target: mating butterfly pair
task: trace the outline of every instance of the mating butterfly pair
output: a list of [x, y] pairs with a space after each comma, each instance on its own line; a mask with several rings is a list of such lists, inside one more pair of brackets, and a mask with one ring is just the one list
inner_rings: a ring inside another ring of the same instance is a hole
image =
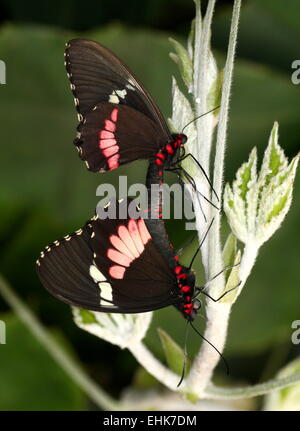
[[[117, 214], [126, 207], [127, 219], [100, 220], [96, 215], [81, 229], [46, 247], [37, 263], [38, 274], [44, 286], [55, 296], [68, 304], [96, 311], [126, 313], [138, 313], [175, 305], [189, 321], [194, 319], [200, 304], [195, 295], [195, 277], [190, 269], [178, 264], [178, 258], [173, 251], [167, 237], [163, 221], [159, 218], [153, 220], [140, 218], [136, 220], [130, 218], [126, 201], [113, 201], [109, 204], [115, 207]], [[148, 93], [123, 63], [106, 48], [95, 42], [82, 39], [76, 39], [69, 42], [65, 51], [66, 67], [71, 86], [80, 123], [77, 129], [77, 136], [74, 142], [78, 149], [80, 157], [84, 160], [89, 170], [96, 172], [103, 172], [117, 168], [121, 165], [139, 159], [150, 159], [146, 185], [162, 183], [165, 169], [177, 167], [181, 149], [186, 141], [186, 136], [182, 134], [172, 135], [160, 111]], [[149, 207], [157, 206], [160, 212], [162, 196], [158, 195], [157, 200], [149, 203]]]

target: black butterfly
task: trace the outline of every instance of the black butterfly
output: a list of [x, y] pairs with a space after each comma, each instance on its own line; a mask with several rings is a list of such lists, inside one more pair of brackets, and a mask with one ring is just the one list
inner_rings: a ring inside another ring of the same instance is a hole
[[[137, 313], [149, 311], [173, 305], [181, 311], [185, 318], [191, 321], [195, 318], [200, 303], [196, 298], [195, 277], [191, 270], [178, 264], [178, 257], [171, 251], [173, 262], [169, 262], [153, 240], [143, 218], [131, 218], [128, 214], [128, 204], [126, 200], [109, 202], [109, 210], [116, 215], [115, 219], [108, 218], [103, 220], [96, 216], [89, 220], [84, 227], [45, 248], [37, 262], [37, 271], [40, 279], [46, 289], [57, 298], [68, 304], [90, 310], [114, 313]], [[120, 214], [127, 214], [126, 218], [121, 218]]]
[[184, 134], [176, 134], [172, 135], [161, 113], [149, 94], [124, 64], [108, 49], [94, 41], [82, 39], [73, 39], [67, 43], [67, 47], [65, 51], [65, 63], [71, 87], [74, 97], [80, 123], [77, 129], [77, 136], [74, 142], [78, 149], [81, 157], [86, 163], [89, 170], [96, 172], [103, 172], [114, 169], [121, 165], [135, 160], [155, 158], [157, 164], [167, 167], [178, 158], [180, 150], [187, 139]]

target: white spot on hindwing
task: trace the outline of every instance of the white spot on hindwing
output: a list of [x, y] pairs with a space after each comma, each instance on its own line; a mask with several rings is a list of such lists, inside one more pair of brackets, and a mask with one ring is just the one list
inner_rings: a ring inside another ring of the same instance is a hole
[[94, 264], [90, 266], [89, 271], [90, 275], [96, 284], [98, 284], [100, 291], [100, 305], [112, 305], [111, 300], [112, 302], [112, 289], [111, 285], [108, 281], [107, 283], [106, 277], [99, 271], [94, 262]]

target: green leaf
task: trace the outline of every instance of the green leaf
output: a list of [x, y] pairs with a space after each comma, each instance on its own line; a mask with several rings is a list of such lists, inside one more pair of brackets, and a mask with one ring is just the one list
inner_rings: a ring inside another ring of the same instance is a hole
[[195, 35], [195, 20], [194, 18], [191, 22], [191, 26], [188, 38], [187, 47], [188, 45], [188, 52], [190, 56], [191, 60], [193, 56], [194, 47]]
[[[234, 289], [233, 291], [225, 295], [220, 302], [227, 302], [231, 303], [235, 300], [239, 293], [238, 286], [240, 282], [239, 275], [239, 266], [235, 266], [239, 264], [241, 259], [241, 254], [239, 250], [237, 252], [237, 240], [234, 234], [230, 233], [227, 238], [222, 252], [224, 268], [231, 266], [235, 267], [225, 272], [225, 287], [224, 292]], [[237, 287], [237, 289], [234, 288]]]
[[286, 192], [283, 196], [280, 196], [275, 199], [274, 197], [274, 205], [272, 209], [273, 210], [269, 212], [266, 217], [266, 222], [269, 223], [273, 220], [271, 219], [278, 217], [281, 213], [282, 211], [285, 207], [287, 203], [288, 199], [291, 194], [291, 193], [292, 185]]
[[[234, 267], [229, 271], [228, 270], [229, 273], [225, 287], [224, 292], [228, 292], [220, 301], [220, 302], [229, 303], [233, 303], [236, 299], [238, 297], [239, 291], [240, 278], [239, 277], [239, 264], [241, 261], [241, 254], [240, 250], [238, 250], [234, 259], [233, 263]], [[233, 288], [232, 292], [229, 292]]]
[[[181, 376], [185, 359], [185, 355], [183, 351], [179, 345], [163, 330], [161, 328], [157, 328], [158, 333], [162, 344], [167, 362], [168, 365], [173, 372]], [[186, 364], [186, 374], [190, 366], [190, 362], [187, 357]]]
[[[1, 410], [82, 410], [86, 408], [86, 401], [85, 397], [77, 386], [54, 361], [28, 330], [16, 317], [11, 314], [1, 315], [1, 319], [6, 323], [6, 345], [0, 345], [0, 379], [1, 383], [0, 400]], [[61, 334], [56, 334], [63, 346], [72, 354], [71, 349]]]
[[[223, 80], [224, 76], [224, 71], [222, 70], [218, 73], [217, 77], [213, 83], [209, 92], [207, 96], [207, 109], [210, 110], [215, 108], [218, 106], [220, 106], [222, 93]], [[213, 111], [214, 115], [217, 116], [219, 112], [219, 109], [215, 109], [217, 110]]]
[[88, 324], [97, 323], [97, 321], [94, 314], [91, 311], [83, 309], [79, 309], [79, 315], [81, 319], [81, 323], [84, 324]]
[[257, 156], [256, 155], [256, 148], [255, 148], [251, 151], [248, 162], [244, 163], [238, 171], [237, 176], [237, 186], [240, 190], [239, 194], [243, 201], [246, 201], [246, 198], [249, 190], [254, 181], [256, 172], [255, 173], [256, 160]]
[[[222, 254], [224, 267], [225, 268], [234, 264], [236, 254], [237, 244], [237, 240], [234, 234], [230, 233], [227, 238], [224, 246]], [[228, 279], [229, 275], [225, 278]]]
[[259, 177], [260, 188], [269, 184], [272, 178], [278, 176], [278, 173], [286, 168], [288, 162], [286, 157], [285, 157], [283, 149], [279, 146], [278, 141], [278, 124], [279, 123], [275, 122], [270, 135], [269, 142], [267, 148], [265, 152], [261, 170]]

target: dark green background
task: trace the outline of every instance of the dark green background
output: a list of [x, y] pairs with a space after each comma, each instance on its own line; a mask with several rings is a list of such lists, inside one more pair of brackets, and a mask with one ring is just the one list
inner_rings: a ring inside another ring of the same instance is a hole
[[[1, 148], [0, 193], [0, 257], [1, 271], [18, 293], [67, 349], [83, 363], [90, 375], [112, 394], [117, 396], [123, 388], [133, 381], [138, 366], [131, 355], [80, 330], [73, 324], [69, 308], [46, 293], [36, 277], [35, 259], [46, 244], [79, 227], [90, 217], [97, 202], [95, 191], [100, 182], [116, 183], [120, 174], [128, 174], [128, 183], [144, 181], [146, 165], [143, 161], [102, 176], [87, 172], [72, 144], [77, 123], [73, 101], [63, 64], [64, 43], [71, 38], [82, 36], [95, 39], [106, 45], [120, 56], [140, 78], [166, 115], [171, 113], [171, 75], [177, 73], [176, 67], [169, 58], [169, 35], [183, 41], [194, 13], [192, 1], [144, 1], [142, 7], [139, 1], [59, 1], [37, 3], [1, 0], [0, 57], [7, 64], [7, 84], [0, 86], [0, 126]], [[280, 143], [289, 157], [294, 157], [299, 150], [300, 87], [291, 83], [291, 61], [300, 58], [300, 9], [297, 0], [249, 0], [244, 2], [232, 96], [232, 103], [227, 153], [226, 180], [232, 180], [238, 167], [246, 160], [252, 147], [256, 145], [261, 159], [274, 120], [280, 123]], [[299, 295], [299, 218], [300, 208], [298, 179], [294, 203], [282, 227], [262, 249], [256, 265], [239, 300], [234, 306], [225, 355], [230, 364], [230, 381], [251, 383], [273, 376], [277, 369], [300, 352], [291, 343], [291, 322], [300, 318]], [[54, 363], [32, 337], [24, 326], [20, 324], [0, 298], [0, 318], [7, 323], [7, 345], [0, 345], [0, 409], [81, 409], [93, 407], [86, 397]], [[163, 357], [155, 327], [160, 326], [172, 334], [179, 343], [183, 344], [185, 326], [182, 317], [173, 309], [157, 311], [147, 342], [156, 353]], [[232, 2], [219, 1], [213, 28], [213, 44], [220, 68], [224, 63]], [[179, 222], [168, 222], [167, 227], [174, 244], [181, 245], [185, 232], [178, 233]], [[196, 352], [201, 341], [192, 334], [187, 345], [191, 354]], [[222, 378], [224, 371], [220, 366], [217, 374]]]

